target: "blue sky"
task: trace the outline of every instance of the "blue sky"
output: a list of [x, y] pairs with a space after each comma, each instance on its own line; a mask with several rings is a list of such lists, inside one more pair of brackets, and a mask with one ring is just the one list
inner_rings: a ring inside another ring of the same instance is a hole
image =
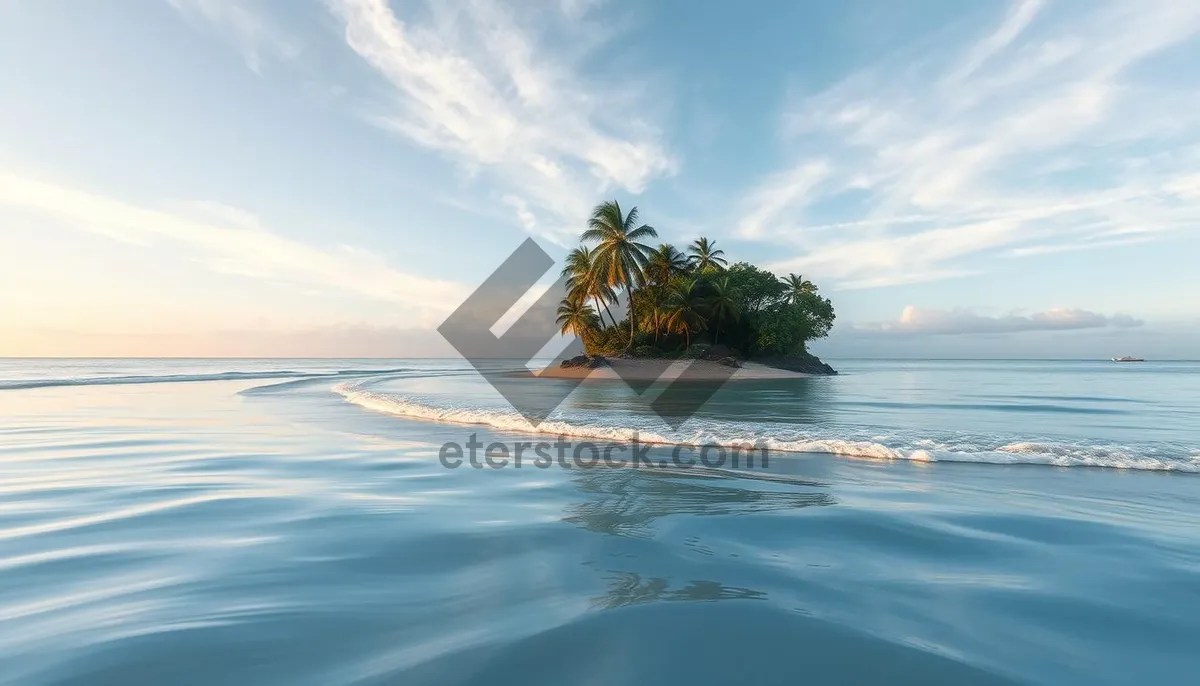
[[286, 3], [263, 0], [115, 0], [103, 3], [0, 3], [0, 355], [441, 355], [449, 350], [432, 329], [529, 234], [557, 258], [574, 242], [592, 205], [610, 197], [638, 207], [664, 240], [680, 243], [708, 235], [733, 258], [811, 277], [835, 303], [839, 324], [817, 351], [827, 356], [1200, 356], [1200, 5], [1193, 0], [956, 2], [734, 3], [685, 2], [336, 0]]

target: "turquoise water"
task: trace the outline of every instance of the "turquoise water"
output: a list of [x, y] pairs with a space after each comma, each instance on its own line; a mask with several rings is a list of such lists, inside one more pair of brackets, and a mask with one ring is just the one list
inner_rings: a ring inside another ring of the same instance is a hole
[[[0, 360], [0, 684], [591, 684], [862, 683], [1193, 684], [1200, 660], [1200, 364], [1033, 361], [835, 361], [840, 377], [731, 383], [680, 430], [669, 429], [618, 383], [586, 383], [534, 434], [463, 362], [431, 360]], [[447, 442], [589, 441], [602, 448], [635, 432], [666, 467], [445, 468], [438, 456]], [[752, 439], [770, 446], [768, 467], [682, 468], [669, 463], [675, 442], [731, 444]]]

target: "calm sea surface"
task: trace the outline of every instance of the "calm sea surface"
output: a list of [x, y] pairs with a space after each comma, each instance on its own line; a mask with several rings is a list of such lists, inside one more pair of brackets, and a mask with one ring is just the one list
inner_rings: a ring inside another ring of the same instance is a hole
[[[534, 432], [465, 362], [449, 360], [0, 360], [0, 684], [683, 684], [1196, 684], [1200, 659], [1200, 362], [833, 361], [839, 377], [731, 382], [682, 427], [670, 429], [619, 381], [583, 384]], [[485, 445], [570, 441], [563, 463], [447, 468], [438, 457], [473, 440]], [[676, 445], [713, 445], [714, 455], [753, 440], [768, 447], [768, 465], [675, 465]], [[579, 466], [571, 452], [626, 448], [635, 434], [654, 466]]]

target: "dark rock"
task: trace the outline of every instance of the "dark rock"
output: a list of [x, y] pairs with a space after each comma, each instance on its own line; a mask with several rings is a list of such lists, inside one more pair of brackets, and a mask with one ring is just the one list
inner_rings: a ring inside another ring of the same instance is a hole
[[732, 357], [725, 357], [717, 360], [718, 364], [729, 367], [740, 368], [741, 366], [740, 362], [736, 358]]
[[817, 375], [836, 375], [838, 372], [815, 356], [808, 353], [804, 353], [800, 355], [780, 355], [755, 358], [754, 361], [768, 366], [796, 372]]
[[581, 355], [561, 361], [560, 366], [563, 368], [584, 368], [593, 369], [601, 367], [609, 366], [608, 360], [602, 356], [596, 356]]
[[738, 351], [723, 344], [706, 344], [702, 343], [692, 345], [686, 352], [684, 356], [690, 358], [718, 362], [726, 358], [731, 358], [738, 359], [742, 357]]

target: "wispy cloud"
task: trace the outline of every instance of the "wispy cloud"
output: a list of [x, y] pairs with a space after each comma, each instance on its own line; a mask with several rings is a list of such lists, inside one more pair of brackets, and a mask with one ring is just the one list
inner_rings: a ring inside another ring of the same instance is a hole
[[804, 163], [782, 173], [777, 174], [755, 190], [750, 198], [751, 211], [739, 223], [739, 233], [742, 238], [763, 238], [771, 228], [778, 224], [781, 214], [795, 205], [802, 205], [809, 201], [809, 194], [831, 175], [831, 166], [824, 160]]
[[1086, 310], [1060, 308], [1029, 314], [1010, 314], [999, 316], [990, 316], [979, 314], [969, 309], [942, 310], [938, 309], [918, 308], [910, 305], [904, 309], [899, 319], [893, 321], [861, 324], [854, 327], [855, 332], [891, 335], [935, 335], [1002, 334], [1032, 331], [1060, 331], [1105, 328], [1132, 328], [1141, 326], [1143, 322], [1127, 315], [1119, 314], [1110, 316]]
[[99, 331], [61, 328], [57, 329], [6, 329], [0, 340], [0, 356], [106, 357], [145, 356], [180, 357], [231, 357], [254, 358], [279, 357], [380, 357], [453, 357], [457, 353], [437, 333], [429, 329], [388, 327], [356, 324], [295, 329], [274, 329], [268, 327], [203, 331], [163, 331], [148, 333], [125, 330]]
[[381, 257], [369, 251], [344, 245], [318, 247], [291, 240], [262, 225], [257, 217], [242, 210], [212, 203], [198, 203], [177, 211], [165, 211], [126, 202], [95, 193], [0, 171], [0, 205], [51, 215], [78, 229], [136, 245], [171, 244], [185, 249], [216, 271], [325, 291], [339, 291], [401, 306], [414, 317], [413, 325], [432, 326], [464, 299], [468, 290], [462, 284], [408, 274], [389, 267]]
[[1004, 50], [1024, 31], [1045, 5], [1044, 0], [1021, 0], [1011, 5], [1009, 13], [998, 27], [991, 33], [973, 45], [967, 52], [963, 60], [948, 73], [944, 80], [945, 84], [953, 85], [961, 83], [977, 71], [991, 58]]
[[558, 242], [578, 232], [581, 219], [598, 197], [618, 189], [639, 194], [654, 178], [673, 173], [676, 163], [664, 146], [659, 130], [642, 116], [646, 108], [636, 99], [637, 89], [589, 83], [575, 55], [560, 44], [551, 46], [550, 33], [583, 32], [591, 2], [563, 2], [561, 9], [520, 5], [524, 14], [493, 0], [478, 0], [468, 3], [431, 3], [425, 20], [398, 16], [384, 0], [328, 0], [335, 15], [344, 23], [346, 44], [390, 85], [389, 101], [380, 104], [372, 121], [416, 143], [448, 155], [465, 168], [489, 175], [501, 190], [496, 200], [514, 207], [522, 227]]
[[265, 59], [292, 60], [300, 54], [300, 44], [292, 37], [282, 31], [267, 17], [259, 3], [254, 0], [168, 0], [169, 4], [190, 21], [207, 29], [211, 29], [234, 45], [244, 57], [248, 67], [257, 73], [261, 72]]
[[1007, 14], [965, 46], [948, 47], [948, 40], [907, 60], [892, 59], [852, 76], [822, 92], [795, 98], [784, 116], [784, 137], [797, 159], [791, 168], [775, 173], [745, 195], [739, 234], [789, 247], [797, 252], [771, 266], [832, 279], [838, 287], [876, 287], [979, 271], [978, 258], [996, 255], [1021, 256], [1125, 245], [1118, 237], [1137, 234], [1147, 241], [1200, 224], [1194, 173], [1200, 154], [1200, 73], [1182, 74], [1168, 64], [1172, 78], [1157, 78], [1156, 61], [1200, 32], [1200, 5], [1189, 0], [1072, 5], [1070, 15], [1057, 14], [1049, 3], [1029, 0], [1012, 4]]

